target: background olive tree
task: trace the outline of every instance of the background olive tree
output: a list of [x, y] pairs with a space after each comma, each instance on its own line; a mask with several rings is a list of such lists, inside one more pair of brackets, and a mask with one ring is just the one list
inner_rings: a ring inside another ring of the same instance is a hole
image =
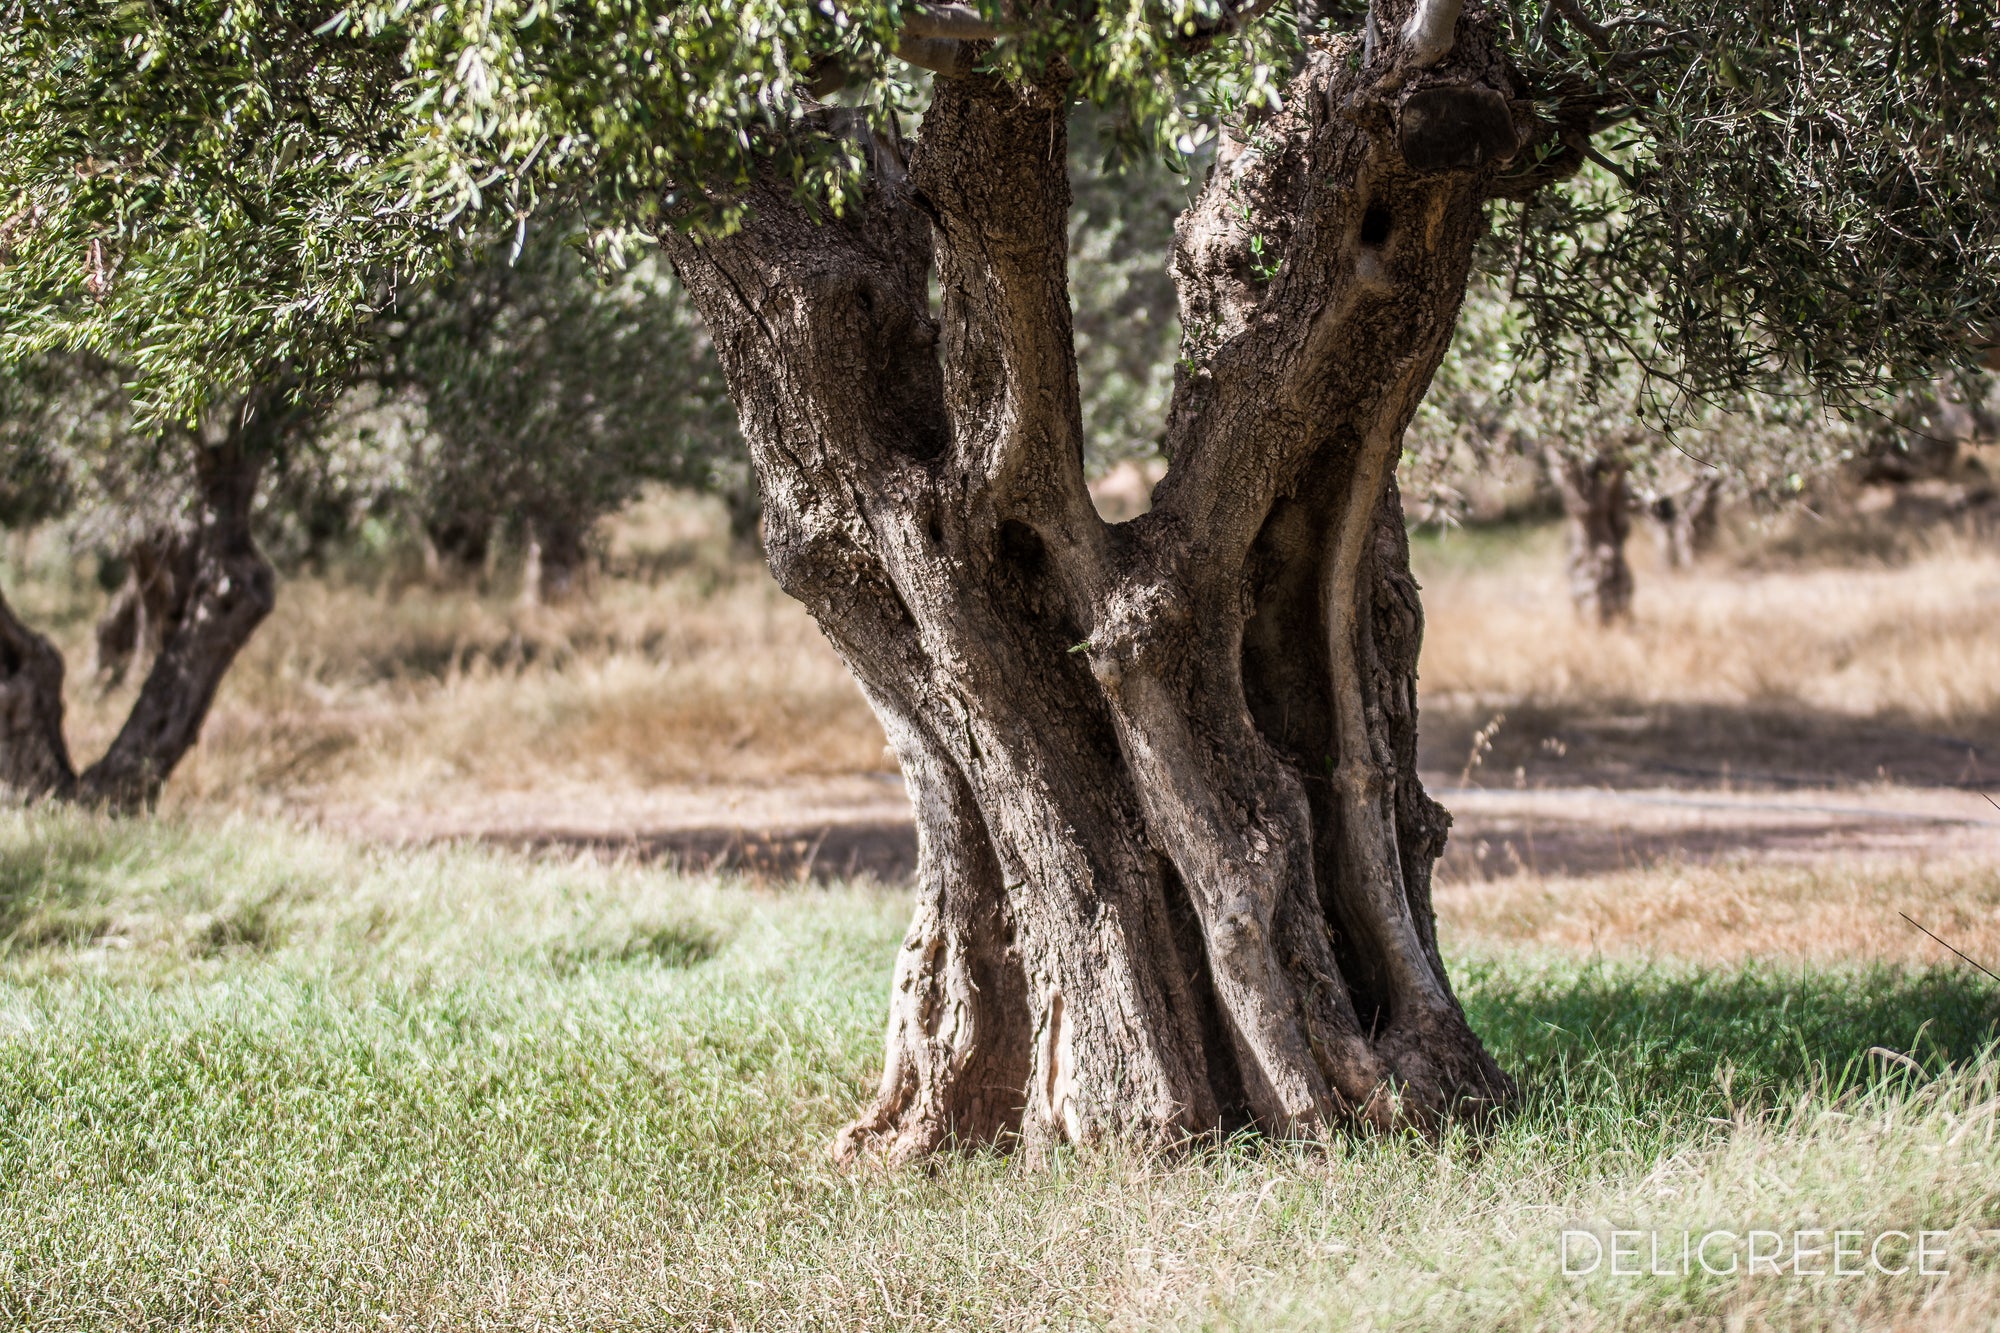
[[406, 472], [412, 507], [432, 547], [462, 558], [483, 558], [487, 544], [510, 532], [526, 542], [524, 597], [561, 602], [576, 590], [585, 570], [587, 537], [593, 522], [628, 503], [649, 480], [720, 494], [740, 536], [753, 536], [758, 505], [747, 461], [706, 335], [657, 256], [641, 255], [611, 275], [597, 273], [558, 223], [540, 221], [522, 231], [519, 245], [488, 244], [474, 261], [401, 301], [385, 320], [385, 385], [408, 395], [421, 414]]

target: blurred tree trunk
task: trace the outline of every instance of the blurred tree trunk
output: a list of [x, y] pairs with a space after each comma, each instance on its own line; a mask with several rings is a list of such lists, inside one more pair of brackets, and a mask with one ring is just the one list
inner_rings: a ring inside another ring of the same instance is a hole
[[1514, 1091], [1468, 1025], [1438, 955], [1429, 886], [1450, 819], [1417, 780], [1414, 677], [1422, 623], [1393, 476], [1403, 431], [1446, 349], [1481, 229], [1489, 156], [1515, 140], [1481, 21], [1467, 19], [1468, 65], [1392, 110], [1366, 111], [1368, 79], [1349, 45], [1319, 49], [1256, 144], [1228, 141], [1209, 187], [1181, 219], [1175, 265], [1188, 341], [1167, 435], [1172, 464], [1145, 517], [1107, 526], [1088, 495], [1066, 273], [1066, 88], [941, 76], [916, 149], [872, 140], [869, 198], [841, 221], [815, 220], [782, 180], [752, 187], [742, 230], [701, 244], [674, 231], [663, 242], [715, 339], [762, 483], [767, 552], [781, 586], [807, 605], [859, 680], [899, 753], [919, 821], [918, 910], [896, 967], [884, 1073], [875, 1106], [841, 1136], [840, 1152], [910, 1159], [952, 1144], [1023, 1138], [1031, 1145], [1123, 1138], [1162, 1144], [1251, 1124], [1286, 1135], [1486, 1116]]
[[20, 802], [70, 794], [75, 778], [62, 728], [64, 663], [61, 655], [49, 641], [19, 620], [4, 598], [0, 596], [0, 796]]
[[62, 733], [64, 666], [58, 650], [28, 627], [0, 599], [0, 788], [16, 799], [66, 797], [123, 814], [153, 804], [165, 780], [196, 740], [225, 672], [274, 603], [274, 574], [253, 541], [250, 520], [262, 462], [282, 424], [247, 408], [232, 426], [211, 425], [189, 443], [196, 481], [192, 531], [157, 543], [152, 552], [174, 581], [151, 580], [147, 594], [157, 602], [143, 611], [158, 631], [150, 668], [123, 726], [104, 756], [77, 776]]
[[107, 689], [118, 685], [135, 664], [143, 667], [157, 658], [171, 627], [185, 617], [196, 582], [197, 552], [188, 533], [162, 528], [136, 541], [125, 554], [129, 574], [95, 629], [96, 658], [93, 672]]
[[494, 540], [494, 523], [488, 519], [453, 517], [443, 519], [433, 518], [420, 521], [418, 527], [425, 580], [430, 587], [439, 588], [470, 580], [490, 581], [492, 557], [500, 544]]
[[1657, 497], [1649, 506], [1660, 548], [1663, 563], [1672, 570], [1689, 568], [1712, 547], [1719, 525], [1722, 485], [1720, 477], [1704, 476], [1678, 491]]
[[1601, 453], [1585, 459], [1550, 454], [1548, 467], [1558, 489], [1567, 521], [1566, 566], [1571, 596], [1579, 615], [1599, 625], [1611, 625], [1630, 616], [1635, 583], [1624, 550], [1630, 531], [1632, 505], [1626, 468], [1612, 453]]
[[585, 591], [588, 568], [587, 526], [557, 517], [530, 520], [521, 594], [523, 604], [532, 606], [565, 604]]
[[131, 712], [105, 755], [80, 776], [77, 786], [81, 800], [126, 812], [150, 806], [166, 778], [196, 740], [220, 683], [240, 650], [274, 606], [275, 575], [252, 538], [251, 515], [265, 449], [252, 436], [272, 428], [257, 420], [195, 444], [196, 504], [192, 533], [184, 535], [185, 556], [164, 561], [160, 569], [172, 577], [154, 582], [159, 644]]

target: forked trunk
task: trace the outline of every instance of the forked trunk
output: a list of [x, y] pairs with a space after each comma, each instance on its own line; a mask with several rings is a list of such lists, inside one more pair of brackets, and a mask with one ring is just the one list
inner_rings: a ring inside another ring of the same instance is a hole
[[107, 752], [78, 778], [78, 793], [87, 802], [116, 810], [135, 810], [153, 804], [165, 779], [196, 741], [216, 692], [238, 653], [276, 601], [274, 573], [253, 540], [250, 520], [261, 466], [260, 451], [251, 452], [233, 430], [225, 440], [196, 449], [197, 504], [189, 558], [182, 572], [186, 589], [164, 608], [159, 644], [131, 712]]
[[[1107, 526], [1086, 491], [1066, 275], [1066, 88], [940, 77], [915, 151], [874, 142], [867, 206], [841, 223], [815, 224], [781, 184], [757, 189], [747, 226], [724, 241], [666, 243], [721, 352], [763, 486], [767, 550], [780, 583], [808, 606], [860, 681], [901, 756], [921, 835], [917, 914], [896, 967], [885, 1072], [875, 1107], [842, 1135], [839, 1151], [908, 1159], [957, 1142], [1169, 1141], [1253, 1124], [1279, 1134], [1483, 1116], [1514, 1091], [1466, 1024], [1437, 952], [1429, 882], [1449, 821], [1417, 782], [1414, 675], [1421, 620], [1392, 474], [1403, 431], [1449, 341], [1494, 159], [1514, 144], [1509, 77], [1471, 22], [1443, 73], [1366, 65], [1352, 43], [1324, 46], [1249, 142], [1229, 142], [1206, 190], [1181, 221], [1175, 263], [1188, 342], [1167, 432], [1172, 464], [1146, 516]], [[927, 295], [934, 270], [944, 305], [934, 319]]]
[[1635, 584], [1624, 550], [1631, 524], [1631, 498], [1625, 466], [1609, 454], [1599, 454], [1586, 459], [1556, 457], [1550, 462], [1567, 518], [1567, 570], [1571, 597], [1580, 617], [1608, 627], [1630, 616]]
[[1690, 569], [1713, 545], [1718, 531], [1721, 503], [1721, 483], [1719, 478], [1704, 477], [1674, 492], [1657, 497], [1650, 505], [1663, 563], [1670, 569]]
[[[0, 789], [15, 799], [66, 797], [119, 812], [139, 810], [154, 802], [166, 777], [195, 742], [218, 687], [236, 655], [274, 603], [274, 576], [252, 539], [250, 521], [263, 450], [246, 441], [242, 425], [194, 446], [198, 501], [180, 565], [178, 592], [159, 599], [158, 641], [147, 676], [123, 727], [103, 757], [79, 775], [75, 772], [61, 728], [63, 663], [53, 646], [25, 626], [0, 601]], [[255, 421], [249, 429], [271, 429]]]

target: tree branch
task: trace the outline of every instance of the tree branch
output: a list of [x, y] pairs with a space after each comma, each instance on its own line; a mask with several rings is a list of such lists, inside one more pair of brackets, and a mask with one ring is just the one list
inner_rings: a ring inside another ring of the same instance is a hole
[[1463, 0], [1418, 0], [1418, 4], [1401, 30], [1401, 36], [1409, 62], [1419, 69], [1434, 67], [1451, 52], [1456, 40], [1456, 27], [1462, 12]]
[[947, 400], [953, 414], [954, 462], [969, 492], [994, 506], [995, 522], [1016, 517], [1033, 527], [1067, 573], [1088, 579], [1103, 533], [1083, 479], [1081, 415], [1068, 290], [1067, 253], [1067, 88], [1059, 84], [1016, 88], [995, 77], [976, 76], [938, 84], [912, 162], [912, 178], [935, 223]]
[[1001, 25], [988, 21], [972, 6], [958, 3], [920, 5], [908, 13], [901, 30], [910, 37], [975, 41], [995, 40], [1006, 32]]
[[965, 40], [944, 37], [902, 36], [894, 48], [894, 54], [908, 64], [951, 78], [963, 77], [973, 72], [976, 60], [973, 45]]
[[[1417, 172], [1403, 159], [1396, 124], [1358, 123], [1346, 110], [1352, 99], [1380, 85], [1383, 70], [1349, 68], [1352, 38], [1318, 49], [1285, 92], [1285, 111], [1259, 124], [1255, 140], [1226, 143], [1206, 188], [1178, 223], [1174, 271], [1181, 298], [1184, 360], [1168, 418], [1167, 452], [1174, 462], [1155, 497], [1156, 524], [1184, 524], [1185, 537], [1213, 551], [1203, 566], [1234, 570], [1300, 464], [1373, 406], [1403, 356], [1443, 349], [1453, 311], [1431, 309], [1427, 293], [1462, 283], [1477, 220], [1459, 207], [1468, 195], [1485, 192], [1492, 177], [1486, 166]], [[1474, 88], [1503, 107], [1503, 96]]]

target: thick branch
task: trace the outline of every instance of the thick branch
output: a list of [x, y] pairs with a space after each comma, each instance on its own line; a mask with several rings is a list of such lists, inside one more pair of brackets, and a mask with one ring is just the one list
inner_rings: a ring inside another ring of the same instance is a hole
[[918, 68], [949, 77], [960, 77], [970, 74], [976, 66], [976, 47], [968, 42], [950, 37], [929, 37], [917, 35], [902, 35], [897, 41], [894, 49], [897, 57]]
[[[1342, 110], [1377, 77], [1350, 67], [1351, 39], [1318, 49], [1287, 91], [1285, 112], [1258, 125], [1252, 139], [1227, 144], [1203, 193], [1178, 223], [1174, 270], [1182, 307], [1184, 361], [1170, 410], [1167, 445], [1173, 464], [1143, 525], [1177, 529], [1225, 571], [1237, 570], [1279, 495], [1284, 494], [1305, 462], [1347, 430], [1357, 442], [1367, 423], [1384, 415], [1383, 387], [1402, 381], [1402, 367], [1443, 356], [1482, 220], [1476, 206], [1497, 164], [1482, 153], [1490, 131], [1512, 134], [1508, 70], [1482, 42], [1454, 60], [1481, 70], [1481, 82], [1426, 86], [1407, 97], [1403, 123], [1357, 123]], [[1415, 114], [1454, 96], [1469, 128], [1444, 132], [1427, 116], [1422, 169], [1407, 162]]]
[[953, 462], [976, 506], [990, 505], [993, 519], [1019, 518], [1034, 527], [1068, 575], [1090, 580], [1103, 532], [1084, 483], [1081, 420], [1067, 276], [1067, 95], [1062, 85], [1017, 88], [983, 76], [942, 82], [936, 87], [911, 171], [936, 226], [946, 400], [953, 411]]
[[1005, 31], [1002, 26], [988, 21], [973, 6], [957, 3], [921, 4], [909, 12], [904, 21], [902, 31], [912, 37], [950, 39], [965, 41], [985, 41], [999, 38]]
[[1438, 64], [1451, 52], [1456, 40], [1456, 29], [1463, 7], [1463, 0], [1418, 0], [1418, 4], [1401, 30], [1406, 59], [1418, 69], [1428, 69]]
[[1404, 885], [1394, 817], [1395, 793], [1385, 787], [1367, 691], [1369, 673], [1364, 671], [1360, 644], [1372, 629], [1363, 619], [1364, 563], [1375, 539], [1377, 515], [1401, 439], [1401, 421], [1381, 421], [1364, 441], [1327, 554], [1324, 577], [1330, 693], [1334, 703], [1336, 758], [1333, 780], [1345, 853], [1345, 880], [1366, 911], [1400, 1008], [1434, 1013], [1449, 1006], [1439, 977], [1434, 973], [1412, 920]]

